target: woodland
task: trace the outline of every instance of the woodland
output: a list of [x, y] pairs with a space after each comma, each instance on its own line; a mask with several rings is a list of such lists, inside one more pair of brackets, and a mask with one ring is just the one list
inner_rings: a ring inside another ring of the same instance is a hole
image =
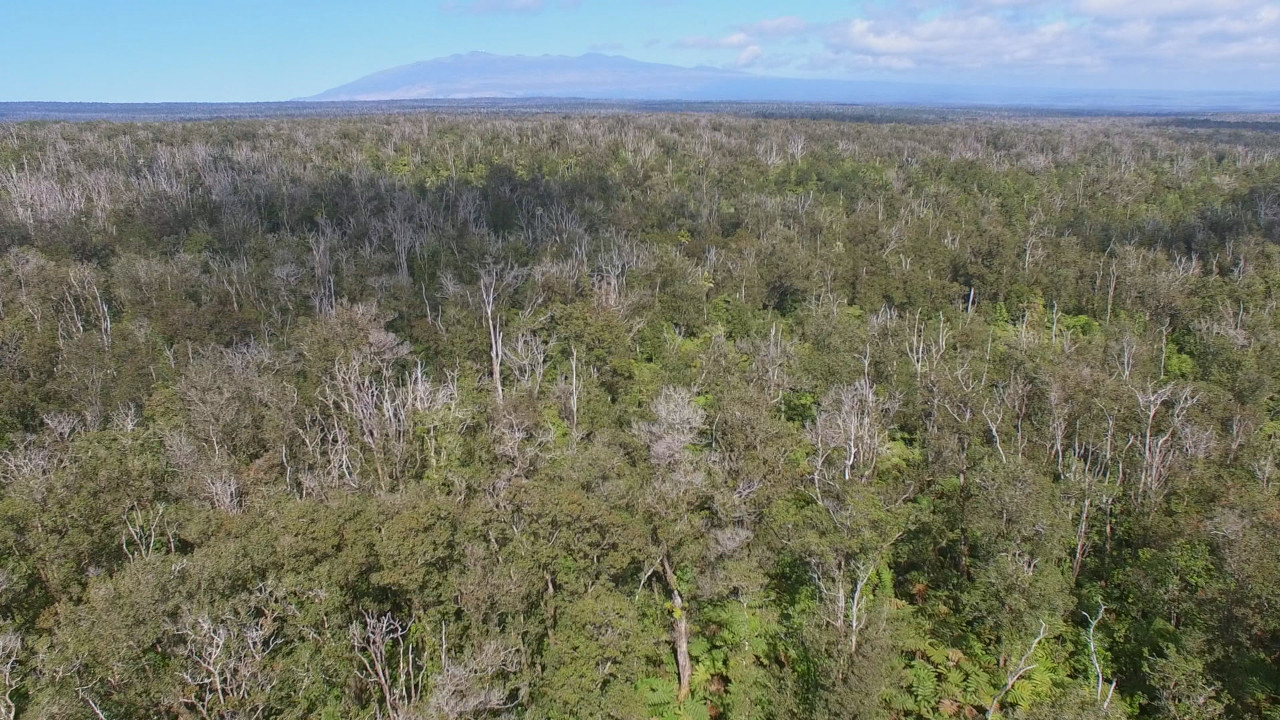
[[0, 123], [0, 720], [253, 719], [963, 719], [1280, 718], [1280, 136], [1271, 120], [977, 115], [906, 122], [586, 111], [159, 122]]

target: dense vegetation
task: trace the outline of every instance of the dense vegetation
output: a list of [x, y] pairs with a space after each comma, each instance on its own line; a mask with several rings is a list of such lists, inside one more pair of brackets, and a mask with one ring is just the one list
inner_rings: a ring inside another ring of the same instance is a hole
[[408, 116], [166, 124], [23, 124], [0, 126], [0, 718], [1052, 718], [1280, 718], [1280, 136], [1246, 128], [1190, 129], [1132, 119], [970, 119], [955, 123], [873, 124], [682, 115], [477, 117]]

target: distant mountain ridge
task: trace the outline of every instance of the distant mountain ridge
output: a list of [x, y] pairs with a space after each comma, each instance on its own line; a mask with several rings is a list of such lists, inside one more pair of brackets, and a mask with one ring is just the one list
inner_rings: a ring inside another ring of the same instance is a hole
[[1280, 111], [1280, 93], [1198, 92], [1099, 90], [928, 85], [912, 83], [783, 78], [712, 67], [688, 67], [639, 61], [621, 56], [595, 53], [578, 56], [549, 55], [531, 56], [474, 52], [423, 61], [381, 71], [301, 100], [310, 101], [364, 101], [499, 98], [577, 98], [597, 100], [662, 100], [708, 102], [795, 102], [948, 106], [971, 105], [1136, 111]]
[[708, 67], [689, 68], [665, 64], [643, 62], [620, 56], [595, 53], [574, 57], [558, 55], [510, 56], [473, 52], [419, 62], [378, 72], [306, 99], [327, 101], [349, 100], [574, 97], [593, 99], [682, 99], [691, 94], [705, 93], [708, 89], [752, 79], [745, 73]]

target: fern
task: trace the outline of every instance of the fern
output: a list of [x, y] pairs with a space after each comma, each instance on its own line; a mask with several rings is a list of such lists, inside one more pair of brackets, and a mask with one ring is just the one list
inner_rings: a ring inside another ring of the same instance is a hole
[[938, 694], [938, 686], [934, 668], [924, 661], [918, 660], [912, 662], [911, 669], [911, 690], [917, 701], [918, 706], [927, 708], [936, 705], [939, 699]]
[[916, 699], [908, 691], [897, 689], [892, 689], [884, 692], [882, 696], [883, 701], [890, 709], [902, 712], [914, 712], [917, 708]]
[[649, 677], [645, 677], [637, 681], [637, 690], [649, 710], [656, 714], [662, 714], [675, 705], [678, 691], [678, 684], [672, 681]]

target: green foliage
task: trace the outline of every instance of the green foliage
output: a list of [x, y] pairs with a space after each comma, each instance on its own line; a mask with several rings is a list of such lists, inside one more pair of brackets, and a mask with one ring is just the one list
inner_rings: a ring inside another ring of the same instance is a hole
[[1171, 340], [1166, 346], [1164, 353], [1164, 366], [1167, 376], [1177, 379], [1192, 379], [1196, 372], [1196, 366], [1194, 360], [1189, 356], [1179, 351], [1178, 346]]
[[430, 115], [162, 124], [14, 124], [0, 138], [0, 615], [0, 717], [33, 718], [785, 718], [1272, 718], [1280, 711], [1280, 493], [1280, 324], [1276, 320], [1279, 136], [1247, 129], [1191, 131], [1138, 118], [1038, 118], [886, 112], [893, 124], [699, 114]]
[[807, 391], [789, 391], [783, 395], [783, 415], [789, 421], [803, 426], [817, 418], [818, 397], [815, 393]]

